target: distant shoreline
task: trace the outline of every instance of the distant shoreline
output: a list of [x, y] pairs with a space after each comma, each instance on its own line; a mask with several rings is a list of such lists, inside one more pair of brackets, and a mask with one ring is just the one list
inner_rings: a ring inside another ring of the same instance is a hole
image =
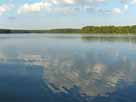
[[78, 29], [68, 28], [57, 29], [43, 30], [22, 30], [6, 29], [0, 29], [0, 33], [2, 34], [2, 33], [6, 34], [15, 33], [59, 33], [74, 34], [80, 34], [78, 33], [83, 34], [88, 34], [92, 35], [90, 34], [106, 35], [136, 35], [136, 25], [132, 25], [134, 26], [86, 26], [82, 28]]

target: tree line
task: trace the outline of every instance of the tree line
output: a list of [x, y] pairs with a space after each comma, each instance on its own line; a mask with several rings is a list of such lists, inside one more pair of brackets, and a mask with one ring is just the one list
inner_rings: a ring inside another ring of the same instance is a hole
[[136, 25], [132, 26], [86, 26], [80, 29], [74, 29], [70, 28], [66, 29], [58, 29], [42, 30], [20, 30], [4, 29], [0, 29], [0, 33], [82, 33], [95, 34], [99, 33], [99, 34], [101, 33], [106, 34], [110, 34], [108, 33], [113, 34], [130, 34], [128, 33], [132, 34], [136, 34]]
[[136, 32], [136, 25], [134, 26], [88, 26], [84, 27], [81, 29], [81, 33], [105, 33], [103, 34], [107, 33], [111, 33], [114, 34], [112, 33], [119, 34], [117, 33], [122, 34], [126, 34], [130, 33], [133, 34], [131, 33], [135, 34]]

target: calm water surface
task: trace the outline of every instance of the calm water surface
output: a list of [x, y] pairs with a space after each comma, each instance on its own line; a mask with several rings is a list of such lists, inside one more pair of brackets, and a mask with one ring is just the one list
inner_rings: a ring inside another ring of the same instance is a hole
[[50, 35], [48, 34], [44, 35], [40, 34], [35, 34], [25, 35], [27, 34], [17, 35], [14, 34], [10, 35], [6, 35], [2, 34], [0, 37], [0, 102], [136, 102], [136, 45], [136, 37], [127, 36], [117, 37], [100, 37], [84, 35], [68, 35], [54, 34]]

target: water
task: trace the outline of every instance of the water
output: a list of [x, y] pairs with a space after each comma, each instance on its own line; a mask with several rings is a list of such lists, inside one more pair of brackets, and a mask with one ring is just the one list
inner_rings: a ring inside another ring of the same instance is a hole
[[16, 34], [6, 35], [2, 34], [4, 35], [0, 35], [0, 82], [0, 102], [136, 102], [136, 45], [136, 36], [107, 36], [102, 36], [100, 37], [96, 36], [82, 35], [78, 35], [46, 34], [29, 34], [31, 35], [23, 34], [14, 35]]

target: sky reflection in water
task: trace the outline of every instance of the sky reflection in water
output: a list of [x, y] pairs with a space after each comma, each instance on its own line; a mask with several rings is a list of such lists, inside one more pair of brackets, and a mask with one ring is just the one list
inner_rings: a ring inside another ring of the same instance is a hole
[[[136, 39], [131, 37], [127, 38], [121, 38], [109, 37], [111, 38], [104, 37], [100, 38], [96, 37], [87, 37], [79, 35], [70, 36], [56, 35], [1, 35], [0, 40], [1, 41], [0, 46], [0, 77], [1, 81], [0, 90], [1, 90], [0, 95], [3, 97], [9, 97], [9, 99], [20, 100], [24, 99], [24, 102], [28, 100], [33, 102], [37, 102], [37, 100], [41, 102], [47, 100], [50, 102], [57, 100], [60, 102], [65, 100], [65, 102], [69, 101], [74, 102], [83, 102], [87, 101], [92, 102], [111, 102], [116, 100], [118, 102], [123, 102], [120, 100], [124, 100], [124, 102], [130, 101], [132, 102], [136, 100], [133, 96], [134, 96], [136, 92], [136, 88], [135, 84], [136, 80], [136, 62]], [[72, 96], [74, 100], [69, 100]], [[38, 99], [36, 100], [31, 100], [34, 98]], [[55, 100], [50, 99], [53, 97]], [[0, 98], [4, 100], [6, 98]]]

